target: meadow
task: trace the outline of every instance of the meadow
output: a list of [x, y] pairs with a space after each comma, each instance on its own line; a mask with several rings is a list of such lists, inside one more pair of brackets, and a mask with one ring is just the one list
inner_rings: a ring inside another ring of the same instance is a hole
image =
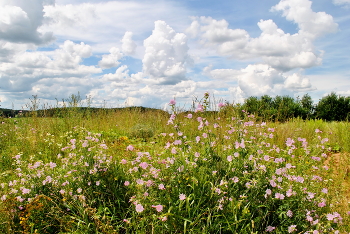
[[33, 112], [28, 117], [0, 118], [0, 233], [215, 233], [350, 233], [350, 227], [350, 163], [349, 159], [350, 145], [350, 122], [327, 122], [320, 120], [291, 119], [285, 123], [263, 122], [250, 113], [243, 113], [232, 106], [219, 103], [216, 111], [209, 111], [208, 99], [203, 99], [194, 111], [182, 112], [176, 105], [175, 99], [170, 101], [171, 113], [134, 108], [111, 111], [79, 112], [74, 108], [65, 109], [64, 115], [59, 117], [39, 117]]

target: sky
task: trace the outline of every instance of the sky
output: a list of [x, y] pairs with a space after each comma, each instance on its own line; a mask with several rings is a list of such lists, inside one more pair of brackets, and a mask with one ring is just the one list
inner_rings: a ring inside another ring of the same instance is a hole
[[33, 94], [40, 99], [40, 107], [60, 105], [72, 95], [80, 95], [86, 105], [88, 98], [92, 106], [107, 107], [142, 106], [163, 109], [171, 99], [175, 99], [178, 106], [186, 107], [202, 97], [208, 91], [215, 102], [238, 103], [251, 96], [275, 95], [286, 95], [296, 98], [309, 94], [315, 102], [331, 92], [350, 97], [350, 0], [252, 0], [248, 1], [234, 0], [122, 0], [116, 1], [96, 0], [0, 0], [0, 108], [27, 109]]

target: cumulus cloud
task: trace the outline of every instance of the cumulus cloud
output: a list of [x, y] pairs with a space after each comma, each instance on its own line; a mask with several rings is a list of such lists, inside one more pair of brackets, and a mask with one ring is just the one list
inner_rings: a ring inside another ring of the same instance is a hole
[[14, 1], [8, 0], [4, 0], [0, 2], [0, 39], [5, 41], [17, 43], [31, 43], [39, 45], [46, 44], [54, 40], [52, 32], [39, 32], [39, 28], [43, 23], [44, 17], [43, 6], [51, 2], [40, 0], [27, 1], [25, 0]]
[[120, 64], [119, 60], [123, 57], [123, 55], [118, 48], [114, 47], [113, 47], [109, 50], [110, 54], [102, 56], [102, 60], [99, 61], [99, 66], [104, 69], [109, 68], [116, 67]]
[[[74, 90], [89, 86], [95, 82], [91, 81], [87, 81], [92, 74], [101, 73], [102, 70], [93, 66], [87, 66], [82, 64], [83, 58], [88, 58], [93, 54], [90, 46], [83, 43], [78, 44], [71, 41], [67, 40], [57, 49], [51, 52], [29, 51], [21, 51], [13, 55], [13, 59], [5, 61], [0, 68], [0, 77], [1, 89], [10, 92], [21, 92], [17, 95], [25, 95], [25, 93], [36, 93], [44, 95], [54, 95], [60, 89], [67, 92], [71, 89], [67, 87], [74, 86]], [[86, 80], [81, 83], [81, 79]], [[72, 85], [74, 82], [77, 86]]]
[[122, 52], [126, 55], [133, 55], [135, 52], [136, 47], [137, 47], [136, 43], [132, 40], [133, 33], [128, 31], [128, 32], [125, 33], [122, 39]]
[[[64, 37], [71, 40], [76, 40], [93, 42], [94, 51], [105, 53], [113, 46], [123, 49], [121, 44], [116, 44], [124, 35], [126, 31], [135, 32], [134, 36], [146, 38], [152, 29], [154, 21], [162, 19], [172, 25], [176, 25], [178, 29], [188, 24], [188, 10], [177, 2], [158, 0], [153, 1], [102, 1], [90, 3], [81, 3], [84, 1], [79, 1], [69, 2], [59, 1], [53, 6], [44, 6], [45, 18], [50, 24], [43, 25], [43, 30], [54, 30], [56, 37]], [[139, 56], [143, 56], [142, 52]], [[125, 51], [121, 50], [127, 55]]]
[[207, 67], [205, 72], [212, 78], [225, 83], [228, 87], [232, 82], [237, 83], [237, 87], [231, 88], [231, 92], [234, 92], [233, 96], [237, 99], [245, 98], [251, 96], [260, 96], [266, 94], [273, 95], [293, 95], [294, 92], [310, 91], [314, 89], [311, 84], [308, 78], [298, 73], [288, 74], [282, 72], [266, 64], [256, 64], [252, 65], [249, 65], [245, 68], [239, 70], [229, 69], [217, 69], [211, 70]]
[[186, 79], [186, 69], [190, 61], [190, 57], [188, 54], [187, 38], [185, 34], [181, 33], [177, 33], [168, 25], [163, 21], [156, 21], [154, 29], [151, 36], [144, 41], [145, 53], [143, 60], [143, 73], [148, 76], [157, 83], [162, 84], [175, 84]]
[[300, 34], [305, 35], [305, 37], [316, 38], [324, 35], [329, 33], [336, 32], [338, 25], [334, 21], [332, 16], [323, 12], [314, 12], [311, 8], [312, 2], [309, 0], [281, 0], [278, 4], [271, 8], [272, 11], [282, 11], [283, 16], [288, 20], [298, 24]]
[[243, 60], [252, 59], [260, 59], [267, 64], [277, 69], [285, 71], [291, 70], [295, 68], [306, 68], [321, 65], [323, 52], [315, 49], [313, 43], [315, 39], [328, 33], [337, 32], [337, 26], [332, 17], [324, 12], [313, 12], [311, 8], [311, 2], [308, 0], [282, 0], [275, 6], [270, 9], [273, 11], [282, 11], [282, 15], [288, 20], [297, 24], [299, 29], [298, 33], [292, 34], [286, 33], [276, 25], [275, 21], [269, 20], [261, 20], [258, 23], [261, 33], [259, 37], [254, 38], [249, 35], [248, 32], [242, 29], [230, 29], [227, 21], [223, 20], [216, 20], [210, 17], [194, 17], [191, 26], [185, 31], [194, 37], [198, 37], [200, 43], [207, 47], [215, 48], [219, 55], [227, 56], [233, 59]]

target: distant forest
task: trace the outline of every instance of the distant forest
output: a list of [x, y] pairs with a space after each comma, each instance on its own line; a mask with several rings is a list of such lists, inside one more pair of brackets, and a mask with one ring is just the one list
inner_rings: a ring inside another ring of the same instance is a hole
[[[306, 94], [300, 98], [294, 98], [287, 96], [279, 96], [273, 97], [266, 95], [259, 97], [249, 97], [241, 104], [234, 104], [226, 103], [225, 107], [220, 110], [224, 112], [231, 112], [232, 109], [243, 115], [246, 113], [252, 114], [262, 121], [284, 122], [294, 118], [301, 118], [305, 120], [310, 119], [321, 119], [327, 121], [350, 121], [350, 96], [342, 96], [332, 92], [332, 93], [324, 97], [316, 104], [314, 104], [310, 95]], [[142, 112], [149, 111], [164, 112], [164, 114], [169, 114], [166, 112], [158, 109], [142, 107], [110, 108], [77, 107], [77, 105], [66, 107], [54, 108], [39, 110], [37, 109], [29, 111], [23, 110], [0, 109], [0, 117], [14, 117], [29, 116], [34, 114], [39, 117], [63, 117], [70, 113], [78, 111], [83, 116], [88, 115], [93, 113], [122, 111], [128, 111], [133, 110]], [[73, 98], [78, 96], [72, 95]]]

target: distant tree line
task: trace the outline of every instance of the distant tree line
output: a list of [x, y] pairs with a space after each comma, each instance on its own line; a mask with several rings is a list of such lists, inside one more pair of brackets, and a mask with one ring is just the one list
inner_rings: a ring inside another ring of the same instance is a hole
[[[233, 104], [227, 105], [223, 110], [232, 107], [240, 112], [243, 118], [244, 113], [254, 114], [258, 118], [263, 121], [273, 121], [284, 122], [292, 118], [313, 119], [322, 119], [326, 121], [350, 121], [350, 97], [341, 96], [333, 92], [332, 93], [324, 97], [316, 104], [314, 104], [310, 95], [306, 94], [300, 98], [294, 98], [287, 96], [279, 96], [273, 97], [266, 95], [259, 97], [249, 97], [241, 104]], [[158, 109], [142, 107], [109, 108], [79, 107], [74, 101], [73, 105], [69, 105], [69, 107], [59, 107], [44, 109], [30, 108], [30, 111], [22, 110], [0, 109], [0, 117], [24, 117], [28, 116], [47, 117], [66, 117], [71, 115], [83, 117], [89, 116], [92, 114], [106, 114], [121, 111], [132, 111], [145, 112], [147, 111], [160, 112], [167, 116], [168, 113]], [[37, 103], [35, 98], [31, 99], [34, 107]], [[215, 114], [216, 111], [205, 111], [209, 114]]]
[[299, 98], [295, 99], [288, 96], [282, 96], [270, 97], [268, 94], [260, 97], [248, 97], [240, 107], [240, 109], [255, 115], [265, 121], [273, 121], [284, 122], [292, 118], [313, 119], [322, 119], [328, 121], [350, 121], [350, 97], [346, 97], [338, 95], [333, 92], [332, 93], [324, 97], [316, 104], [314, 104], [310, 95], [306, 94], [300, 99]]

